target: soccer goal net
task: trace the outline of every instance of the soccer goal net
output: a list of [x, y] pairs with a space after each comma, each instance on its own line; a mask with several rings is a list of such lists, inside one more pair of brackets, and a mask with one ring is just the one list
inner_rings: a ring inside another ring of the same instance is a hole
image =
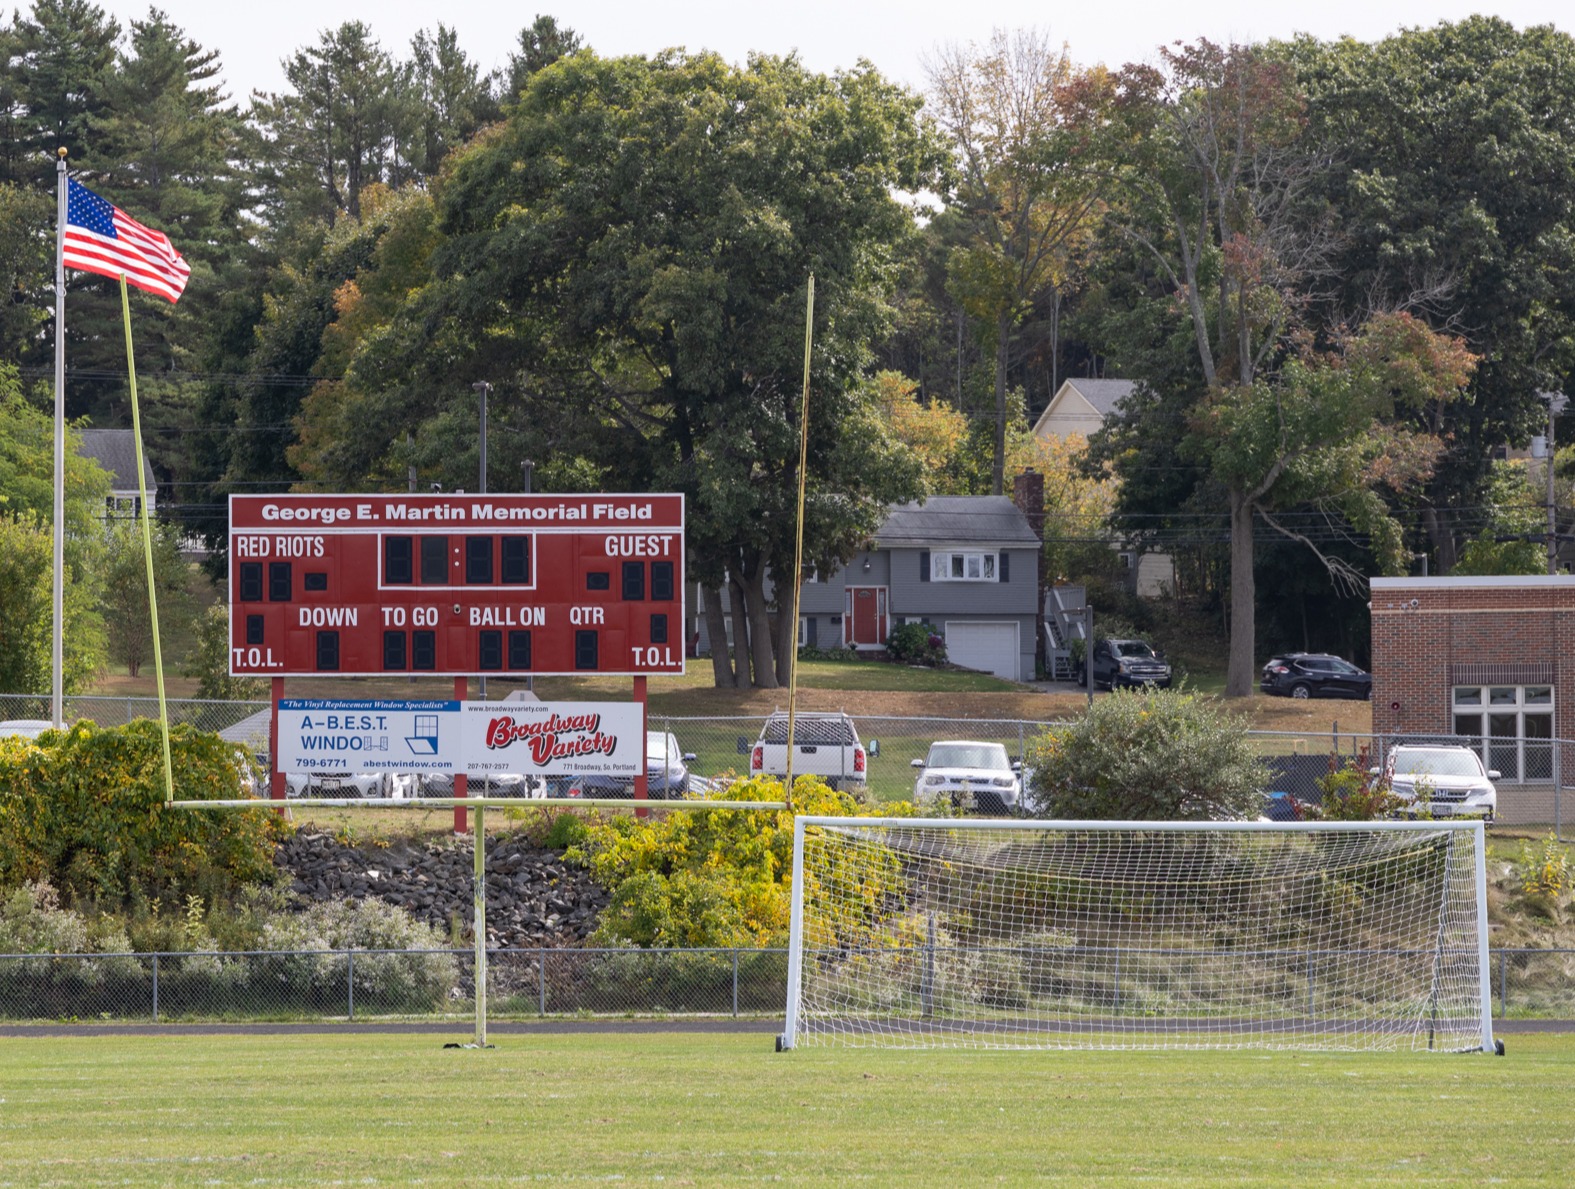
[[1248, 823], [1063, 822], [800, 817], [796, 824], [788, 999], [781, 1047], [815, 1044], [903, 1047], [1050, 1048], [1255, 1048], [1492, 1050], [1481, 822]]

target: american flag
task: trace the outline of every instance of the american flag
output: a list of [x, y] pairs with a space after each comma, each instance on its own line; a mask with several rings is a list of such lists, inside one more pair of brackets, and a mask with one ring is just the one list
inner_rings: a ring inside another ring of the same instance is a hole
[[164, 234], [143, 226], [114, 205], [72, 179], [68, 183], [66, 224], [61, 242], [64, 266], [116, 278], [124, 275], [128, 284], [177, 302], [192, 269]]

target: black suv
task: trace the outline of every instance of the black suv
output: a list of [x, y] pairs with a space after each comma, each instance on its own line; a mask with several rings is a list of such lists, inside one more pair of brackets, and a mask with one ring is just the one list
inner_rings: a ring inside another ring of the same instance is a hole
[[1263, 667], [1260, 687], [1263, 693], [1298, 698], [1321, 697], [1346, 697], [1366, 700], [1370, 698], [1372, 678], [1367, 672], [1334, 655], [1296, 652], [1275, 656]]
[[1172, 670], [1161, 653], [1155, 651], [1144, 640], [1104, 638], [1095, 640], [1091, 655], [1093, 683], [1097, 688], [1114, 689], [1120, 687], [1156, 686], [1160, 688], [1169, 688], [1172, 678]]

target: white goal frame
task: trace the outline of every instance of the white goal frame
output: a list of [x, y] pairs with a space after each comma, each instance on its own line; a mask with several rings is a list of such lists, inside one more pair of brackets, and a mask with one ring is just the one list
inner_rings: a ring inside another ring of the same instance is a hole
[[[1017, 1020], [1003, 1026], [915, 1023], [911, 1014], [893, 1026], [862, 1009], [816, 1000], [821, 962], [805, 956], [806, 837], [811, 833], [867, 834], [883, 830], [952, 832], [959, 845], [970, 831], [989, 831], [1006, 840], [1014, 830], [1052, 835], [1068, 832], [1155, 834], [1288, 834], [1325, 835], [1443, 833], [1451, 857], [1457, 840], [1469, 846], [1471, 865], [1448, 872], [1455, 859], [1446, 856], [1444, 872], [1453, 882], [1439, 884], [1433, 976], [1435, 989], [1447, 954], [1452, 965], [1457, 1011], [1444, 1049], [1494, 1053], [1487, 918], [1485, 831], [1482, 820], [1323, 822], [1062, 821], [1055, 820], [801, 816], [795, 820], [789, 959], [784, 1027], [776, 1042], [779, 1051], [814, 1043], [878, 1047], [1067, 1048], [1148, 1048], [1433, 1049], [1433, 1027], [1422, 1017], [1409, 1032], [1360, 1033], [1359, 1028], [1311, 1017], [1314, 1027], [1301, 1031], [1289, 1020], [1250, 1035], [1234, 1033], [1223, 1017], [1216, 1028], [1204, 1012], [1180, 1021], [1137, 1018], [1101, 1019], [1094, 1028], [1085, 1021]], [[1444, 945], [1446, 906], [1452, 896], [1458, 918], [1450, 928], [1455, 943]], [[1471, 945], [1470, 901], [1474, 899], [1475, 947]], [[840, 954], [826, 950], [822, 962], [835, 964]], [[925, 948], [909, 943], [909, 960]], [[1474, 881], [1474, 898], [1464, 884], [1468, 877]], [[1306, 959], [1310, 964], [1326, 951], [1316, 951]]]

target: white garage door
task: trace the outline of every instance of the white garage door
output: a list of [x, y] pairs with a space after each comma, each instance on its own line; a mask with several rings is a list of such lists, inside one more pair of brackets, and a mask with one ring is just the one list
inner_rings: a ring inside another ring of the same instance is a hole
[[1019, 681], [1019, 628], [1016, 623], [947, 621], [944, 626], [948, 661], [964, 667], [990, 673], [1008, 680]]

